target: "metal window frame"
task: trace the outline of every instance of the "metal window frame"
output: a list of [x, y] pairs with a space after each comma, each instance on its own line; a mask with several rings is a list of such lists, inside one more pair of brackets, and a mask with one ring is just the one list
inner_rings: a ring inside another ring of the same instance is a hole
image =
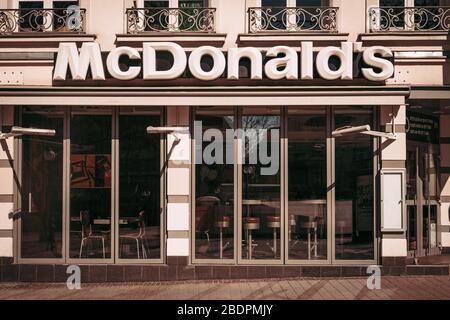
[[[234, 228], [234, 235], [235, 245], [234, 254], [235, 258], [223, 260], [217, 259], [195, 259], [195, 207], [195, 142], [194, 138], [191, 147], [193, 158], [192, 162], [191, 187], [192, 192], [191, 211], [191, 237], [190, 241], [191, 263], [197, 265], [264, 265], [268, 266], [275, 265], [309, 265], [314, 266], [327, 265], [334, 266], [359, 265], [363, 266], [377, 264], [379, 258], [381, 234], [378, 230], [379, 222], [379, 206], [378, 202], [379, 176], [380, 169], [379, 159], [380, 139], [373, 137], [373, 206], [373, 237], [374, 258], [366, 260], [346, 260], [336, 259], [335, 216], [336, 195], [335, 187], [329, 189], [327, 193], [327, 260], [307, 260], [289, 259], [288, 236], [287, 230], [288, 226], [288, 209], [289, 205], [288, 196], [288, 151], [287, 124], [289, 107], [280, 106], [280, 124], [281, 128], [280, 145], [281, 158], [280, 162], [281, 178], [280, 176], [281, 190], [280, 205], [282, 225], [280, 236], [281, 251], [279, 260], [250, 260], [242, 258], [242, 213], [242, 164], [237, 164], [237, 157], [241, 156], [242, 140], [235, 139], [235, 179], [237, 178], [234, 191], [235, 207], [234, 217], [235, 221]], [[333, 186], [336, 180], [335, 171], [335, 138], [331, 134], [334, 129], [334, 113], [335, 107], [323, 105], [326, 110], [327, 124], [327, 186]], [[235, 107], [235, 127], [241, 127], [242, 113], [240, 109], [245, 106]], [[373, 105], [372, 110], [373, 123], [375, 128], [379, 128], [379, 112], [377, 107]], [[191, 128], [195, 117], [195, 107], [191, 107]]]
[[[136, 264], [145, 265], [164, 264], [166, 255], [166, 240], [167, 236], [165, 232], [166, 228], [166, 210], [167, 206], [166, 201], [166, 172], [161, 175], [160, 188], [160, 205], [161, 209], [160, 232], [160, 257], [157, 259], [119, 259], [118, 250], [119, 232], [118, 234], [119, 200], [119, 191], [118, 187], [119, 179], [119, 153], [118, 124], [121, 107], [108, 107], [111, 111], [111, 120], [112, 124], [111, 141], [112, 176], [111, 189], [111, 228], [110, 237], [111, 257], [106, 259], [90, 259], [70, 258], [70, 169], [71, 143], [70, 130], [72, 111], [72, 106], [61, 106], [64, 111], [63, 159], [62, 222], [62, 258], [49, 259], [43, 258], [21, 258], [21, 228], [22, 226], [21, 219], [14, 219], [13, 241], [14, 263], [25, 264], [74, 264], [85, 265], [102, 264], [131, 265]], [[17, 174], [18, 183], [22, 181], [22, 171], [23, 151], [21, 138], [14, 138], [14, 169]], [[161, 138], [160, 142], [161, 146], [160, 151], [160, 169], [164, 169], [166, 154], [166, 138]], [[21, 203], [21, 199], [18, 185], [14, 182], [14, 211], [19, 210]], [[22, 116], [22, 107], [18, 107], [15, 121], [20, 124]], [[165, 108], [159, 107], [160, 112], [161, 124], [166, 122]]]

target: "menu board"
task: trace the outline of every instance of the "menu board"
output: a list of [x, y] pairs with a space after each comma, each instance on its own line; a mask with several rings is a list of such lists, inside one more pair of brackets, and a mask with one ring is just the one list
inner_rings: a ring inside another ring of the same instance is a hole
[[406, 124], [407, 139], [410, 140], [429, 143], [435, 144], [439, 144], [439, 119], [433, 116], [415, 112], [407, 111], [407, 126]]

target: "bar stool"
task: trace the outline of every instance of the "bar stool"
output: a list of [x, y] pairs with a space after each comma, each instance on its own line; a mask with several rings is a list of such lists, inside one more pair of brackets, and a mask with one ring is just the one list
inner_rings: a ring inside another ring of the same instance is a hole
[[[310, 219], [310, 221], [302, 223], [302, 228], [308, 229], [307, 234], [308, 254], [308, 260], [311, 260], [311, 251], [315, 250], [314, 251], [314, 256], [316, 259], [318, 255], [317, 250], [318, 246], [317, 227], [317, 222], [315, 221], [311, 221]], [[313, 233], [314, 237], [313, 239], [313, 243], [312, 244], [311, 233]]]
[[253, 247], [252, 238], [252, 231], [255, 230], [259, 230], [260, 228], [260, 218], [254, 217], [244, 217], [243, 220], [243, 224], [245, 232], [246, 230], [247, 244], [247, 258], [251, 260], [252, 258], [252, 251]]
[[[292, 239], [292, 229], [295, 229], [296, 225], [297, 225], [295, 217], [295, 215], [290, 215], [289, 217], [288, 224], [289, 228], [288, 229], [288, 236], [289, 244], [291, 243]], [[292, 245], [293, 246], [294, 246], [299, 242], [296, 239]]]
[[216, 227], [218, 227], [220, 231], [220, 259], [224, 258], [223, 257], [223, 251], [228, 247], [230, 243], [228, 241], [225, 245], [224, 247], [223, 242], [223, 229], [225, 228], [229, 228], [231, 219], [229, 216], [223, 216], [217, 221], [216, 222]]
[[273, 229], [273, 246], [272, 250], [274, 254], [275, 259], [276, 258], [277, 252], [277, 230], [281, 228], [281, 217], [279, 216], [268, 216], [267, 219], [267, 225], [268, 227]]

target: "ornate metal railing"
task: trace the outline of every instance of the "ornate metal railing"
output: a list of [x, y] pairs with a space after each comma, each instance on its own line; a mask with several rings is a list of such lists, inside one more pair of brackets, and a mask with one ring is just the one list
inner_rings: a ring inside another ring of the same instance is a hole
[[133, 8], [126, 11], [127, 19], [127, 32], [130, 34], [135, 34], [149, 32], [200, 32], [213, 33], [215, 32], [216, 12], [216, 8]]
[[75, 9], [67, 8], [69, 9], [0, 9], [0, 35], [6, 35], [18, 32], [55, 32], [78, 33], [85, 33], [85, 22], [86, 10], [79, 8]]
[[371, 32], [404, 31], [450, 31], [450, 7], [373, 7], [369, 9], [369, 27]]
[[256, 7], [252, 8], [249, 8], [249, 32], [253, 33], [273, 31], [286, 31], [291, 32], [314, 31], [337, 32], [337, 15], [339, 8], [335, 7]]

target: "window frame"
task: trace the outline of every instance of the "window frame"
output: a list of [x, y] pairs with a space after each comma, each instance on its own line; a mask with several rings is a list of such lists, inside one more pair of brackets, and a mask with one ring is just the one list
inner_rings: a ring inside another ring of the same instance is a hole
[[[336, 191], [333, 187], [327, 194], [327, 260], [307, 260], [289, 259], [288, 237], [289, 219], [288, 179], [289, 175], [288, 168], [288, 139], [287, 135], [288, 113], [288, 107], [281, 106], [280, 123], [281, 127], [280, 134], [280, 187], [281, 215], [280, 242], [281, 248], [280, 259], [272, 260], [255, 259], [251, 260], [242, 258], [242, 215], [243, 211], [242, 206], [242, 165], [235, 160], [234, 171], [235, 176], [234, 197], [235, 201], [234, 210], [234, 240], [235, 247], [234, 252], [235, 258], [226, 260], [216, 259], [195, 259], [195, 204], [196, 192], [195, 159], [193, 158], [191, 166], [191, 203], [190, 260], [192, 264], [199, 265], [276, 265], [297, 266], [320, 265], [327, 266], [368, 265], [378, 264], [379, 258], [379, 243], [380, 235], [378, 231], [379, 221], [379, 194], [380, 186], [379, 177], [380, 173], [379, 156], [380, 140], [373, 136], [373, 152], [372, 169], [373, 177], [373, 259], [367, 260], [348, 260], [336, 258]], [[336, 180], [336, 147], [335, 138], [331, 136], [334, 126], [334, 107], [329, 105], [321, 106], [326, 107], [327, 121], [327, 185], [333, 185]], [[234, 113], [236, 129], [241, 127], [242, 115], [240, 109], [246, 106], [237, 106]], [[372, 120], [375, 129], [379, 127], [378, 117], [379, 113], [377, 106], [372, 106]], [[242, 139], [235, 139], [234, 146], [235, 157], [241, 157]], [[191, 140], [191, 154], [195, 156], [195, 138]], [[195, 107], [191, 107], [191, 127], [195, 118]]]
[[[366, 13], [367, 17], [366, 19], [367, 23], [366, 27], [368, 32], [374, 33], [379, 32], [392, 32], [399, 31], [403, 32], [408, 31], [415, 31], [414, 27], [409, 27], [405, 25], [402, 28], [398, 27], [392, 27], [387, 30], [383, 30], [377, 31], [380, 27], [380, 12], [374, 22], [371, 21], [370, 12], [372, 9], [376, 9], [382, 7], [380, 1], [382, 0], [376, 0], [376, 5], [368, 5]], [[415, 0], [403, 0], [403, 5], [398, 8], [416, 8]], [[405, 20], [410, 19], [414, 22], [414, 17], [408, 18], [409, 17], [408, 13], [405, 13]], [[442, 0], [438, 0], [440, 7], [442, 4]], [[439, 30], [427, 30], [430, 31], [441, 31]], [[395, 9], [395, 6], [391, 7]]]
[[[62, 258], [22, 258], [21, 253], [21, 230], [22, 224], [20, 218], [14, 220], [13, 243], [14, 262], [20, 264], [56, 264], [60, 265], [67, 264], [75, 264], [84, 265], [88, 264], [129, 265], [156, 265], [165, 263], [167, 250], [166, 246], [167, 238], [166, 226], [167, 222], [167, 216], [166, 212], [167, 204], [166, 190], [167, 180], [166, 174], [161, 175], [160, 182], [160, 206], [161, 210], [160, 229], [160, 257], [153, 259], [124, 259], [119, 257], [119, 201], [120, 197], [119, 182], [119, 129], [118, 125], [121, 107], [112, 108], [111, 118], [112, 124], [111, 155], [112, 159], [111, 206], [111, 229], [110, 233], [111, 257], [104, 259], [94, 258], [96, 259], [70, 258], [70, 165], [71, 149], [70, 126], [72, 111], [71, 106], [64, 106], [64, 123], [63, 146], [63, 162], [62, 219]], [[14, 139], [14, 169], [17, 174], [17, 179], [21, 184], [23, 163], [22, 141], [20, 137]], [[167, 138], [163, 135], [160, 139], [160, 167], [162, 171], [165, 167], [167, 156]], [[21, 198], [18, 184], [14, 182], [13, 211], [19, 213], [21, 206]], [[160, 111], [161, 124], [166, 123], [166, 116], [165, 107], [150, 107]], [[22, 122], [22, 107], [19, 108], [14, 120], [19, 126]], [[42, 106], [34, 106], [38, 108]]]

